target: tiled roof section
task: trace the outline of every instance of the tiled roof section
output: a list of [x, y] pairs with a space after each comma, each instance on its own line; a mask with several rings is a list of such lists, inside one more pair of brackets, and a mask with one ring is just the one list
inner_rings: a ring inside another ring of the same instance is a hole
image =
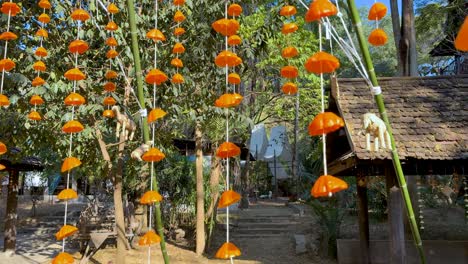
[[[451, 160], [468, 159], [468, 75], [457, 75], [459, 76], [435, 77], [427, 77], [417, 78], [413, 77], [383, 78], [378, 80], [382, 89], [382, 93], [401, 159], [412, 158], [427, 160]], [[391, 159], [390, 152], [384, 149], [379, 152], [373, 152], [365, 150], [365, 138], [362, 128], [362, 115], [369, 112], [379, 115], [377, 105], [366, 84], [362, 79], [339, 79], [338, 84], [332, 82], [332, 93], [336, 100], [340, 114], [344, 119], [353, 150], [356, 156], [361, 159]]]

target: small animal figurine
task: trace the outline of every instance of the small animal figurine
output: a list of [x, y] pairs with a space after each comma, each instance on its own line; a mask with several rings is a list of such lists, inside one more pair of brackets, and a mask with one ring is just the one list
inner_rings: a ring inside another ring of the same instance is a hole
[[131, 153], [131, 158], [135, 159], [139, 161], [143, 161], [142, 160], [141, 158], [144, 153], [150, 149], [151, 142], [147, 142], [142, 144], [134, 150]]
[[366, 142], [366, 150], [371, 150], [370, 141], [371, 135], [374, 136], [374, 151], [379, 151], [380, 146], [385, 149], [392, 149], [390, 139], [390, 137], [385, 124], [383, 120], [376, 115], [372, 113], [367, 113], [363, 115], [363, 129], [365, 130]]
[[123, 113], [120, 112], [120, 110], [119, 106], [115, 105], [112, 107], [112, 111], [114, 111], [116, 116], [117, 122], [116, 133], [116, 137], [118, 138], [120, 134], [120, 130], [122, 126], [122, 133], [124, 133], [125, 139], [126, 140], [132, 140], [135, 132], [136, 130], [136, 126], [135, 122], [128, 117], [128, 116]]

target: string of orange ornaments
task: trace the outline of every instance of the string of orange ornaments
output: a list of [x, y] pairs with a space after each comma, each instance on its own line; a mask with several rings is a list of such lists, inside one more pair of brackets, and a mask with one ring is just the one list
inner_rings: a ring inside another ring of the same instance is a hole
[[320, 75], [321, 95], [321, 112], [313, 119], [308, 128], [310, 136], [322, 136], [322, 150], [324, 174], [317, 179], [311, 190], [311, 195], [315, 197], [325, 197], [330, 196], [334, 193], [348, 188], [347, 183], [340, 179], [327, 174], [326, 143], [326, 134], [333, 132], [344, 126], [344, 120], [331, 112], [325, 112], [324, 91], [324, 86], [323, 73], [332, 74], [340, 65], [338, 59], [333, 55], [326, 52], [322, 51], [322, 18], [337, 14], [337, 9], [335, 5], [328, 0], [315, 0], [310, 5], [305, 17], [305, 22], [310, 22], [317, 21], [319, 32], [319, 51], [309, 58], [305, 63], [305, 67], [308, 72], [314, 73]]
[[[216, 258], [225, 259], [229, 259], [233, 264], [233, 258], [241, 255], [240, 249], [230, 242], [229, 231], [229, 206], [239, 201], [241, 197], [240, 194], [230, 189], [230, 183], [229, 179], [230, 169], [229, 163], [231, 158], [240, 155], [240, 148], [229, 141], [229, 108], [238, 106], [244, 97], [234, 91], [230, 94], [229, 84], [235, 85], [240, 83], [240, 77], [235, 73], [229, 74], [229, 67], [234, 67], [242, 64], [242, 59], [233, 52], [228, 50], [228, 45], [234, 46], [240, 44], [241, 40], [236, 34], [239, 29], [239, 22], [234, 18], [239, 16], [242, 12], [241, 6], [237, 4], [228, 5], [226, 0], [225, 7], [225, 17], [216, 21], [212, 24], [213, 29], [225, 37], [225, 50], [218, 54], [215, 60], [217, 66], [225, 69], [225, 93], [218, 98], [215, 102], [215, 107], [225, 108], [226, 122], [226, 141], [220, 145], [216, 152], [216, 156], [226, 160], [226, 189], [221, 196], [218, 204], [218, 208], [226, 208], [226, 241], [218, 250], [215, 255]], [[234, 17], [228, 20], [228, 15]]]
[[5, 73], [10, 71], [15, 68], [16, 65], [14, 61], [8, 58], [7, 57], [8, 45], [9, 41], [16, 40], [18, 36], [14, 33], [9, 31], [10, 29], [10, 25], [11, 17], [16, 16], [20, 11], [20, 7], [15, 3], [10, 0], [9, 2], [4, 2], [1, 7], [0, 11], [7, 16], [7, 22], [6, 31], [0, 35], [0, 40], [5, 41], [4, 48], [3, 59], [0, 60], [1, 79], [0, 88], [0, 106], [9, 106], [10, 102], [9, 99], [3, 92], [5, 76]]
[[146, 35], [146, 37], [154, 42], [154, 58], [153, 69], [150, 70], [145, 79], [147, 83], [153, 85], [153, 108], [148, 116], [147, 122], [151, 127], [152, 134], [151, 147], [149, 150], [142, 155], [142, 159], [147, 162], [151, 162], [150, 173], [150, 190], [144, 193], [140, 200], [140, 203], [149, 206], [149, 212], [148, 231], [140, 238], [139, 243], [140, 246], [148, 246], [148, 264], [151, 262], [151, 245], [160, 243], [162, 234], [157, 234], [153, 230], [153, 207], [155, 203], [159, 203], [163, 198], [158, 191], [153, 190], [154, 167], [154, 163], [162, 160], [165, 158], [165, 154], [155, 147], [155, 129], [156, 121], [160, 119], [166, 115], [166, 112], [161, 109], [156, 107], [157, 86], [162, 84], [168, 80], [167, 75], [158, 69], [158, 59], [157, 55], [158, 49], [157, 44], [167, 40], [162, 32], [158, 28], [158, 0], [155, 0], [154, 14], [155, 18], [154, 28], [149, 31]]
[[118, 29], [118, 25], [114, 21], [114, 15], [118, 13], [120, 9], [114, 4], [114, 0], [107, 6], [107, 10], [110, 15], [108, 23], [105, 28], [110, 33], [108, 37], [105, 42], [109, 49], [106, 53], [106, 57], [109, 61], [109, 66], [106, 72], [105, 77], [107, 81], [104, 85], [104, 89], [106, 96], [103, 101], [103, 103], [106, 108], [103, 112], [103, 116], [107, 118], [112, 118], [115, 116], [114, 111], [111, 110], [111, 107], [116, 104], [116, 101], [112, 95], [112, 94], [116, 89], [116, 84], [111, 80], [117, 77], [117, 72], [112, 71], [112, 60], [119, 55], [116, 49], [118, 43], [114, 36], [114, 31]]
[[386, 44], [388, 39], [387, 35], [384, 30], [380, 29], [379, 26], [379, 20], [380, 20], [386, 15], [387, 11], [387, 7], [382, 3], [381, 3], [374, 1], [374, 3], [371, 7], [369, 11], [368, 18], [370, 20], [375, 20], [376, 24], [376, 29], [373, 30], [370, 34], [368, 38], [368, 41], [371, 45], [376, 46], [381, 46]]
[[[281, 76], [284, 78], [293, 80], [297, 78], [298, 74], [298, 70], [297, 67], [290, 65], [289, 59], [293, 58], [299, 55], [298, 50], [294, 46], [290, 46], [290, 42], [289, 35], [297, 31], [298, 27], [296, 23], [292, 22], [286, 22], [283, 26], [281, 32], [286, 36], [287, 46], [283, 49], [281, 53], [283, 58], [288, 62], [288, 65], [283, 67], [281, 70]], [[292, 81], [288, 81], [282, 85], [282, 89], [283, 93], [289, 95], [293, 95], [297, 93], [298, 89], [296, 84]], [[281, 16], [289, 17], [293, 16], [298, 12], [295, 6], [290, 5], [286, 5], [281, 8], [280, 13]]]
[[72, 41], [69, 45], [69, 50], [74, 56], [74, 68], [67, 71], [64, 75], [66, 79], [73, 82], [73, 90], [64, 100], [65, 105], [71, 107], [71, 115], [69, 120], [62, 128], [62, 132], [69, 134], [69, 144], [68, 157], [62, 162], [61, 172], [66, 174], [66, 188], [59, 193], [57, 197], [65, 202], [64, 225], [55, 235], [58, 240], [62, 240], [62, 252], [60, 253], [53, 259], [52, 264], [70, 264], [74, 263], [73, 257], [65, 251], [66, 238], [72, 235], [79, 230], [74, 226], [67, 224], [68, 201], [74, 199], [78, 198], [76, 191], [70, 188], [70, 177], [72, 169], [73, 169], [81, 165], [81, 161], [77, 158], [72, 156], [73, 144], [73, 135], [80, 132], [84, 129], [83, 125], [76, 119], [76, 108], [85, 103], [85, 98], [78, 93], [77, 92], [77, 82], [86, 79], [86, 75], [79, 69], [78, 60], [78, 55], [84, 54], [89, 48], [88, 44], [80, 38], [82, 23], [85, 23], [90, 17], [87, 11], [83, 10], [81, 7], [81, 1], [78, 2], [79, 7], [72, 12], [71, 19], [77, 24], [77, 39]]
[[[176, 38], [176, 43], [180, 43], [180, 36], [184, 34], [185, 33], [185, 29], [181, 26], [181, 24], [186, 18], [184, 14], [180, 9], [185, 3], [185, 0], [176, 0], [172, 3], [176, 6], [176, 11], [173, 17], [173, 21], [177, 24], [173, 32]], [[183, 82], [184, 84], [184, 79], [183, 75], [179, 73], [179, 69], [181, 69], [184, 67], [183, 62], [179, 57], [180, 53], [176, 52], [175, 51], [175, 56], [176, 57], [171, 60], [171, 65], [176, 68], [176, 72], [173, 76], [171, 80], [172, 83], [178, 85], [180, 90], [180, 86]]]
[[[42, 0], [38, 2], [38, 6], [43, 9], [43, 13], [38, 17], [38, 21], [41, 23], [39, 29], [36, 34], [39, 38], [40, 42], [40, 46], [36, 49], [34, 54], [40, 59], [33, 64], [33, 69], [37, 72], [37, 76], [32, 81], [34, 88], [41, 85], [46, 82], [40, 77], [40, 73], [46, 70], [46, 65], [42, 60], [48, 56], [48, 51], [44, 48], [43, 43], [48, 34], [45, 28], [46, 24], [50, 23], [50, 17], [46, 13], [46, 9], [51, 9], [50, 3], [46, 0]], [[39, 121], [43, 118], [41, 116], [37, 110], [37, 106], [43, 104], [44, 102], [40, 95], [36, 94], [30, 98], [30, 104], [34, 106], [34, 108], [28, 115], [29, 120]]]

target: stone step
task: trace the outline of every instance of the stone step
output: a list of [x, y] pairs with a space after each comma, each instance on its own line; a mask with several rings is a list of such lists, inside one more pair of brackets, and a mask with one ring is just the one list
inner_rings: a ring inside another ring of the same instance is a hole
[[244, 229], [234, 228], [232, 232], [234, 233], [243, 234], [279, 234], [288, 233], [291, 231], [287, 228], [281, 228], [283, 229], [275, 228], [252, 228]]
[[[248, 234], [234, 232], [229, 235], [234, 239], [248, 239], [249, 241], [257, 239], [274, 238], [285, 238], [285, 234], [284, 233], [270, 234], [254, 234], [246, 233]], [[289, 235], [286, 236], [289, 237]]]
[[235, 224], [232, 224], [237, 228], [249, 229], [254, 228], [276, 228], [293, 227], [301, 223], [297, 222], [277, 222], [265, 223], [255, 222], [251, 223], [239, 222]]

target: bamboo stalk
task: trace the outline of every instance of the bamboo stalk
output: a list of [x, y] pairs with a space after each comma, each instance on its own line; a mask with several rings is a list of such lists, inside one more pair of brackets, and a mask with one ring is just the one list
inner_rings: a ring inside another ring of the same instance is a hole
[[[141, 107], [145, 109], [145, 102], [143, 86], [143, 82], [141, 66], [141, 62], [139, 50], [138, 37], [138, 33], [136, 25], [135, 13], [134, 0], [127, 0], [127, 4], [129, 20], [132, 47], [132, 51], [134, 60], [137, 83], [137, 94]], [[165, 264], [170, 263], [168, 254], [166, 249], [166, 245], [164, 236], [160, 205], [161, 204], [157, 203], [155, 205], [156, 229], [157, 232], [161, 238], [160, 244], [161, 250]], [[144, 142], [150, 142], [149, 131], [149, 127], [147, 123], [147, 116], [143, 117], [142, 118], [143, 134]], [[156, 177], [153, 181], [153, 189], [158, 192], [158, 185]]]
[[[374, 97], [378, 107], [380, 115], [386, 125], [390, 138], [392, 150], [392, 159], [397, 178], [406, 207], [415, 245], [418, 251], [420, 257], [421, 263], [426, 263], [422, 243], [409, 194], [406, 182], [400, 161], [391, 127], [386, 110], [382, 94], [376, 94]], [[379, 86], [378, 83], [373, 64], [365, 38], [363, 33], [361, 21], [354, 0], [347, 0], [349, 8], [350, 8], [352, 21], [355, 27], [358, 40], [367, 71], [369, 75], [371, 82], [374, 87]]]

